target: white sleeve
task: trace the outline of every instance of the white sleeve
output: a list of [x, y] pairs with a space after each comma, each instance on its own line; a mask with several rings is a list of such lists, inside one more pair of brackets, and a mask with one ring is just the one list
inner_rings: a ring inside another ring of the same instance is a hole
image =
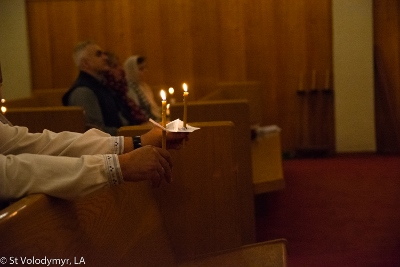
[[65, 199], [71, 199], [79, 197], [95, 191], [98, 189], [106, 186], [119, 184], [123, 181], [117, 156], [114, 154], [83, 156], [79, 158], [55, 156], [24, 154], [18, 155], [0, 155], [0, 202], [15, 200], [28, 194], [37, 193], [43, 193], [52, 196]]
[[70, 132], [56, 133], [46, 130], [41, 133], [29, 133], [27, 128], [0, 123], [0, 201], [8, 201], [17, 199], [31, 193], [42, 193], [61, 198], [70, 199], [85, 195], [105, 186], [118, 184], [123, 181], [117, 155], [123, 152], [124, 141], [123, 137], [113, 137], [98, 130], [92, 129], [82, 134]]
[[79, 157], [83, 155], [104, 154], [120, 154], [123, 152], [124, 142], [124, 138], [119, 136], [112, 136], [96, 129], [92, 129], [82, 134], [81, 133], [65, 132], [56, 133], [46, 130], [41, 133], [29, 133], [26, 127], [11, 126], [6, 124], [0, 123], [0, 153], [4, 155], [13, 154], [30, 153], [34, 154], [53, 155], [62, 156]]

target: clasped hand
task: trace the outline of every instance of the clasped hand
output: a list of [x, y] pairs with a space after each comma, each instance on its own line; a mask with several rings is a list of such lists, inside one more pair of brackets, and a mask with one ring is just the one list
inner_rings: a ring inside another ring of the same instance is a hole
[[[119, 155], [119, 160], [123, 177], [125, 181], [135, 181], [150, 180], [154, 188], [160, 186], [162, 179], [169, 183], [171, 182], [172, 172], [172, 162], [170, 153], [166, 150], [160, 148], [162, 142], [161, 138], [162, 134], [162, 130], [158, 127], [154, 127], [149, 131], [141, 136], [141, 140], [143, 147], [134, 150], [125, 154]], [[179, 133], [167, 132], [166, 139], [167, 137], [167, 149], [180, 149], [183, 140], [188, 140], [188, 133]]]

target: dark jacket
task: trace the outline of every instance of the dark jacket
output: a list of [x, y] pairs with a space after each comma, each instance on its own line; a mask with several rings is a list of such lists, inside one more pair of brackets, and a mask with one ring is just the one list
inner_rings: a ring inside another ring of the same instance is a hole
[[115, 92], [108, 88], [97, 79], [91, 75], [85, 72], [81, 71], [78, 76], [75, 82], [69, 90], [65, 94], [62, 99], [63, 105], [68, 106], [69, 104], [69, 96], [76, 88], [81, 87], [86, 87], [92, 90], [96, 95], [102, 112], [102, 116], [104, 121], [105, 126], [110, 127], [114, 127], [118, 128], [123, 126], [120, 118], [118, 114], [120, 113], [125, 116], [128, 111], [126, 105], [123, 101]]

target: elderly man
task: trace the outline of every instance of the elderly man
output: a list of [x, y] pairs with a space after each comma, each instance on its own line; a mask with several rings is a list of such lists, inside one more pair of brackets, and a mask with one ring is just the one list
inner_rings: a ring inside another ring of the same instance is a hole
[[117, 129], [122, 126], [130, 124], [129, 119], [129, 107], [127, 107], [126, 102], [112, 90], [106, 86], [103, 80], [103, 74], [110, 69], [107, 63], [107, 57], [104, 51], [95, 43], [91, 41], [85, 41], [76, 45], [73, 52], [73, 58], [80, 72], [76, 80], [70, 89], [63, 97], [63, 104], [67, 106], [79, 106], [83, 107], [85, 111], [86, 121], [88, 128], [97, 128], [112, 135], [116, 135]]

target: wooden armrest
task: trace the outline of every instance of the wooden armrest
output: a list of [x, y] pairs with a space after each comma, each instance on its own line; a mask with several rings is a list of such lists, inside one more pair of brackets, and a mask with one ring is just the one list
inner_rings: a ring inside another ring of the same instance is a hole
[[229, 250], [219, 252], [203, 256], [193, 260], [184, 262], [179, 264], [180, 267], [193, 267], [197, 266], [201, 267], [214, 266], [256, 266], [285, 267], [287, 264], [286, 239], [274, 240], [252, 244]]

